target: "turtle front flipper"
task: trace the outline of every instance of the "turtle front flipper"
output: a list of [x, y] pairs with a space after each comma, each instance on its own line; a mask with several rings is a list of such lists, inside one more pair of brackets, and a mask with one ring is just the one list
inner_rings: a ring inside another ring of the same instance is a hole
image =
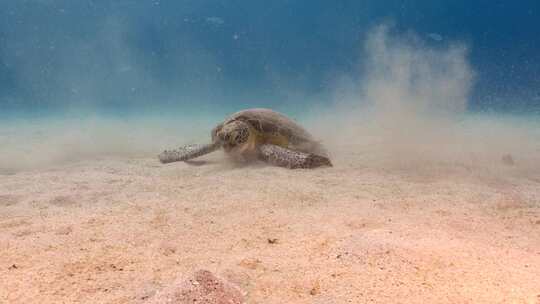
[[195, 158], [215, 151], [220, 148], [220, 144], [215, 142], [216, 143], [201, 145], [193, 144], [184, 146], [174, 150], [165, 150], [158, 156], [161, 163], [168, 163], [180, 161], [187, 161]]
[[322, 166], [332, 166], [331, 161], [326, 157], [321, 156], [309, 153], [306, 153], [292, 150], [275, 145], [269, 144], [264, 144], [259, 147], [260, 156], [265, 161], [274, 165], [293, 169], [302, 168], [314, 168]]

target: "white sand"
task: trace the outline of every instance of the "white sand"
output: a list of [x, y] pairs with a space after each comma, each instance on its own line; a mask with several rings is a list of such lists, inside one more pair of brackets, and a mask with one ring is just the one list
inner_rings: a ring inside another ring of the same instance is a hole
[[179, 163], [163, 166], [154, 159], [112, 159], [85, 162], [0, 177], [0, 303], [141, 303], [178, 278], [199, 269], [207, 269], [235, 283], [244, 290], [250, 303], [539, 303], [540, 296], [540, 177], [513, 173], [518, 167], [500, 165], [506, 174], [495, 174], [476, 168], [434, 165], [427, 170], [386, 170], [368, 165], [353, 151], [335, 155], [335, 168], [294, 171], [257, 164], [243, 167], [232, 165], [220, 153], [207, 157], [198, 166]]

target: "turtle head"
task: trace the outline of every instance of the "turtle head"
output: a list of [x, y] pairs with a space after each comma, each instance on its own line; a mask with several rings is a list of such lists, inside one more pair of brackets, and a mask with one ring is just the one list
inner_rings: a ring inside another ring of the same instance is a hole
[[221, 129], [217, 132], [216, 136], [222, 144], [224, 150], [227, 152], [231, 151], [231, 150], [241, 146], [246, 143], [247, 143], [250, 137], [250, 127], [247, 123], [240, 121], [234, 121], [224, 124]]

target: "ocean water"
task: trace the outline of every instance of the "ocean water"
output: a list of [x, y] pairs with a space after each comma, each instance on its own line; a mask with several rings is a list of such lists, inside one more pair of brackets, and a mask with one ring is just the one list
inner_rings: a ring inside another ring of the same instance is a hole
[[163, 149], [187, 143], [208, 141], [211, 127], [228, 114], [245, 108], [264, 107], [280, 111], [303, 123], [339, 158], [348, 149], [370, 154], [367, 159], [375, 164], [383, 158], [399, 160], [400, 164], [439, 163], [491, 166], [509, 154], [529, 175], [540, 173], [540, 73], [540, 4], [537, 0], [514, 3], [507, 1], [284, 1], [105, 1], [29, 0], [0, 2], [0, 173], [11, 173], [106, 157], [153, 157]]

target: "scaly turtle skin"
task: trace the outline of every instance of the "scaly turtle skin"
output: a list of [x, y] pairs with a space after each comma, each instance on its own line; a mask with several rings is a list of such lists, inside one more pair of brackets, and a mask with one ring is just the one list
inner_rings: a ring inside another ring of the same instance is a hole
[[162, 164], [177, 161], [186, 161], [212, 152], [222, 148], [227, 153], [246, 160], [259, 159], [278, 166], [290, 168], [313, 168], [321, 166], [332, 166], [331, 162], [327, 156], [324, 149], [306, 130], [283, 114], [267, 109], [249, 109], [235, 113], [214, 128], [211, 133], [212, 143], [203, 145], [188, 145], [175, 150], [167, 150], [158, 155]]

